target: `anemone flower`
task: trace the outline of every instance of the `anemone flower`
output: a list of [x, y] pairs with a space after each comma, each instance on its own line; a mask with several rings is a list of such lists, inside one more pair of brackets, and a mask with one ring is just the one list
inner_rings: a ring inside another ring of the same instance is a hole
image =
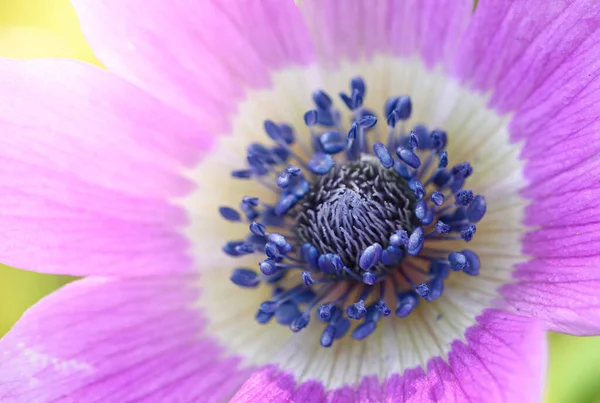
[[345, 0], [269, 0], [209, 1], [73, 0], [83, 31], [105, 70], [71, 60], [2, 61], [0, 200], [1, 261], [22, 269], [84, 277], [55, 292], [27, 311], [0, 343], [0, 394], [2, 402], [360, 402], [445, 401], [525, 402], [540, 400], [545, 368], [545, 330], [581, 335], [600, 334], [599, 224], [600, 124], [598, 117], [600, 5], [593, 1], [481, 1], [474, 13], [471, 1]]

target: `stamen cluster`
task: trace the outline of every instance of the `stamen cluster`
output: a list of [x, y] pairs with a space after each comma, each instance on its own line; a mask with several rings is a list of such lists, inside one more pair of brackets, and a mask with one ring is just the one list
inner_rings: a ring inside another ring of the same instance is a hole
[[[413, 111], [409, 96], [390, 97], [384, 107], [388, 135], [379, 132], [378, 118], [363, 106], [366, 90], [365, 82], [358, 77], [351, 80], [350, 94], [340, 94], [341, 101], [353, 112], [349, 128], [344, 129], [340, 111], [335, 108], [329, 95], [320, 90], [313, 93], [315, 108], [305, 113], [304, 121], [310, 134], [310, 144], [297, 144], [293, 127], [283, 123], [264, 121], [265, 132], [273, 143], [269, 146], [253, 143], [247, 147], [247, 168], [231, 172], [234, 178], [254, 181], [277, 194], [278, 201], [272, 205], [250, 196], [242, 198], [238, 210], [224, 206], [219, 210], [226, 220], [249, 223], [249, 234], [246, 239], [227, 242], [223, 249], [230, 257], [257, 253], [265, 255], [257, 271], [249, 268], [237, 268], [230, 279], [241, 287], [257, 287], [261, 282], [273, 287], [272, 298], [261, 303], [255, 318], [260, 323], [266, 323], [273, 319], [297, 332], [306, 327], [314, 314], [324, 325], [320, 343], [326, 348], [350, 331], [354, 339], [364, 339], [375, 330], [380, 319], [391, 314], [388, 304], [394, 303], [396, 316], [402, 318], [411, 314], [422, 300], [430, 302], [440, 297], [450, 271], [460, 271], [473, 276], [479, 273], [480, 263], [477, 254], [468, 249], [453, 251], [436, 246], [452, 240], [471, 241], [486, 210], [485, 198], [463, 187], [473, 170], [467, 161], [448, 168], [447, 133], [439, 129], [429, 130], [420, 124], [406, 134], [404, 125]], [[311, 154], [306, 160], [299, 155], [300, 149]]]

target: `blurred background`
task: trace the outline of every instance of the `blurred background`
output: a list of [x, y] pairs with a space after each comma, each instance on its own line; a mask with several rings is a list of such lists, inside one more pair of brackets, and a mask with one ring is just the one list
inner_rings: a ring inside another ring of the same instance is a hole
[[[68, 0], [0, 0], [0, 57], [25, 58], [56, 57], [75, 58], [100, 65], [86, 43], [78, 24], [77, 18]], [[552, 403], [583, 403], [600, 402], [600, 337], [579, 338], [555, 334], [550, 334], [550, 356], [547, 382], [546, 401]], [[0, 312], [0, 335], [8, 331], [25, 309], [50, 292], [71, 280], [69, 277], [45, 275], [26, 272], [0, 265], [0, 300], [2, 308]]]

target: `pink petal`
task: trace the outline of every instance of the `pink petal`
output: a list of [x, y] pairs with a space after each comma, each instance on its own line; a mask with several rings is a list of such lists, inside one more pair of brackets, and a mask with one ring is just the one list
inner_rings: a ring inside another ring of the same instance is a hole
[[171, 277], [122, 280], [92, 278], [76, 281], [51, 295], [26, 312], [23, 317], [0, 342], [0, 353], [3, 359], [0, 365], [0, 401], [5, 402], [45, 402], [62, 400], [87, 402], [164, 401], [222, 401], [231, 396], [247, 375], [244, 371], [238, 371], [238, 359], [220, 357], [222, 350], [212, 340], [200, 336], [204, 325], [199, 312], [188, 307], [197, 299], [197, 290], [190, 286], [195, 279]]
[[295, 386], [293, 377], [289, 374], [278, 372], [276, 368], [272, 366], [267, 366], [254, 372], [235, 395], [231, 401], [233, 403], [274, 402], [272, 403], [284, 402], [288, 402], [292, 399], [293, 391]]
[[545, 335], [542, 327], [529, 319], [493, 310], [488, 310], [478, 318], [478, 324], [468, 329], [465, 336], [467, 344], [457, 341], [453, 343], [447, 362], [439, 358], [431, 359], [427, 365], [427, 375], [422, 369], [410, 370], [401, 376], [394, 375], [383, 384], [386, 402], [428, 402], [432, 401], [445, 402], [481, 401], [490, 402], [539, 402], [542, 396], [546, 364], [546, 348]]
[[520, 265], [515, 275], [522, 283], [504, 287], [504, 294], [515, 311], [545, 320], [550, 330], [583, 335], [600, 334], [600, 277], [596, 274], [600, 261], [600, 231], [598, 201], [600, 197], [600, 186], [597, 180], [600, 175], [600, 119], [597, 106], [600, 99], [600, 65], [597, 60], [600, 49], [600, 4], [586, 0], [558, 2], [537, 0], [524, 2], [487, 1], [480, 4], [460, 46], [455, 65], [457, 74], [476, 89], [492, 92], [491, 105], [501, 111], [516, 111], [509, 129], [514, 140], [526, 140], [521, 156], [528, 161], [524, 173], [530, 184], [522, 194], [532, 202], [526, 209], [525, 224], [538, 228], [524, 237], [524, 253], [534, 257], [530, 262]]
[[190, 264], [184, 253], [187, 243], [174, 227], [183, 225], [186, 219], [183, 211], [166, 201], [190, 192], [194, 185], [178, 173], [184, 165], [194, 164], [211, 141], [204, 136], [195, 123], [122, 80], [102, 70], [82, 63], [63, 60], [16, 61], [2, 60], [0, 64], [0, 85], [7, 96], [0, 104], [0, 128], [3, 134], [0, 139], [0, 187], [4, 196], [0, 199], [0, 254], [4, 263], [28, 270], [76, 275], [100, 274], [131, 275], [186, 272]]
[[320, 60], [333, 66], [343, 59], [355, 60], [364, 57], [368, 58], [380, 54], [393, 54], [404, 57], [419, 54], [428, 65], [432, 66], [449, 57], [457, 45], [461, 33], [465, 28], [472, 12], [472, 4], [467, 1], [440, 0], [385, 0], [373, 2], [362, 0], [304, 0], [302, 5]]
[[109, 69], [145, 89], [201, 122], [203, 128], [215, 133], [222, 133], [229, 125], [229, 119], [247, 87], [263, 87], [269, 84], [269, 70], [304, 63], [311, 59], [312, 50], [303, 22], [293, 1], [268, 0], [260, 1], [242, 0], [225, 4], [219, 0], [208, 0], [188, 2], [165, 2], [161, 0], [113, 0], [98, 2], [75, 0], [73, 4], [79, 16], [84, 33], [96, 55]]

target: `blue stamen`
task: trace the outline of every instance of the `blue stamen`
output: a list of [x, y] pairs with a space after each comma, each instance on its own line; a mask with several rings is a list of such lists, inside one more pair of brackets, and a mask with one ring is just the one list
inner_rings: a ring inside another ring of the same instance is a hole
[[362, 269], [366, 271], [370, 269], [378, 263], [380, 259], [383, 250], [381, 246], [377, 242], [376, 244], [371, 245], [364, 250], [359, 259], [359, 265]]
[[230, 278], [233, 283], [240, 286], [245, 287], [257, 287], [260, 281], [256, 272], [249, 269], [239, 268], [235, 269]]
[[[270, 301], [264, 301], [256, 314], [257, 323], [265, 324], [273, 319], [295, 332], [320, 323], [310, 323], [311, 314], [317, 314], [323, 327], [320, 343], [326, 348], [349, 332], [355, 340], [365, 339], [375, 331], [378, 321], [392, 313], [385, 301], [385, 287], [393, 286], [397, 300], [395, 309], [396, 317], [404, 318], [418, 307], [420, 297], [432, 303], [444, 293], [444, 280], [457, 270], [473, 276], [480, 272], [480, 259], [472, 250], [454, 251], [438, 246], [449, 240], [471, 241], [476, 231], [476, 225], [486, 215], [486, 199], [462, 187], [474, 172], [468, 161], [449, 167], [448, 136], [441, 128], [430, 131], [423, 125], [405, 129], [412, 112], [412, 102], [408, 96], [391, 97], [385, 104], [384, 117], [389, 125], [387, 143], [375, 142], [371, 148], [369, 134], [377, 123], [375, 115], [364, 105], [366, 86], [363, 78], [357, 77], [350, 82], [350, 92], [340, 94], [342, 101], [352, 112], [351, 123], [343, 121], [330, 96], [320, 89], [312, 94], [315, 108], [304, 113], [305, 130], [309, 133], [309, 143], [296, 145], [308, 155], [306, 161], [294, 152], [291, 146], [296, 140], [294, 127], [265, 119], [264, 128], [271, 145], [251, 144], [246, 148], [247, 168], [231, 172], [232, 178], [256, 181], [277, 194], [274, 204], [267, 204], [254, 197], [243, 197], [238, 210], [224, 206], [218, 208], [222, 218], [232, 222], [247, 222], [249, 233], [245, 240], [231, 240], [222, 247], [225, 254], [234, 257], [257, 253], [264, 255], [259, 264], [260, 272], [245, 268], [236, 268], [231, 275], [231, 281], [241, 287], [253, 288], [262, 283], [272, 287], [273, 294]], [[279, 227], [281, 233], [267, 232], [267, 228]], [[358, 302], [349, 299], [360, 292]]]
[[485, 197], [478, 195], [473, 198], [473, 199], [467, 208], [466, 215], [469, 221], [473, 223], [477, 223], [482, 219], [485, 214], [487, 209], [486, 204]]
[[222, 206], [224, 207], [222, 207], [218, 208], [220, 213], [223, 218], [229, 221], [240, 221], [241, 217], [239, 213], [235, 210], [231, 208]]

